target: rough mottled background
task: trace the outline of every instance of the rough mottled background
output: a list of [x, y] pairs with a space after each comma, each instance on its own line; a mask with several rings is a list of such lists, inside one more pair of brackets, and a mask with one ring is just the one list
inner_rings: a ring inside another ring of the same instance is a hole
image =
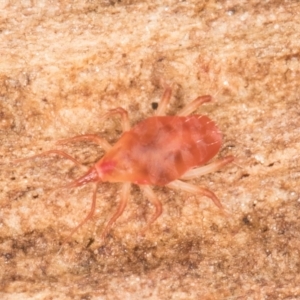
[[[0, 279], [1, 299], [293, 299], [300, 299], [300, 190], [300, 140], [300, 1], [157, 1], [104, 0], [96, 1], [5, 1], [0, 3], [0, 161]], [[114, 143], [118, 138], [122, 129], [116, 118], [100, 124], [99, 117], [109, 109], [120, 105], [129, 111], [132, 124], [153, 114], [152, 102], [158, 102], [163, 91], [161, 81], [173, 84], [173, 97], [169, 107], [170, 115], [199, 95], [212, 94], [216, 102], [203, 105], [199, 111], [216, 121], [224, 135], [224, 144], [219, 156], [234, 154], [236, 161], [222, 170], [198, 179], [194, 183], [208, 187], [218, 195], [230, 216], [224, 216], [208, 199], [161, 188], [154, 189], [164, 207], [164, 213], [141, 240], [137, 235], [154, 209], [136, 188], [132, 189], [130, 203], [103, 245], [99, 239], [104, 226], [118, 203], [119, 184], [104, 184], [99, 187], [96, 216], [61, 247], [64, 238], [89, 210], [92, 187], [52, 191], [82, 174], [84, 170], [57, 156], [46, 156], [16, 164], [9, 161], [55, 148], [65, 150], [89, 167], [104, 154], [98, 146], [87, 142], [56, 146], [55, 140], [85, 133], [97, 133]]]

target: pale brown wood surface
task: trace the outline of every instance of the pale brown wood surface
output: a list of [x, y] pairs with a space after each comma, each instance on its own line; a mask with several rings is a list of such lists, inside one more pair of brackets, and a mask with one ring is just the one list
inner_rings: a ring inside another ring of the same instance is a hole
[[[300, 299], [300, 212], [300, 128], [300, 1], [152, 1], [33, 1], [2, 1], [0, 5], [0, 164], [0, 299]], [[86, 215], [91, 204], [92, 186], [75, 189], [63, 189], [51, 194], [52, 190], [82, 175], [83, 169], [57, 156], [43, 157], [16, 164], [10, 161], [52, 149], [64, 150], [89, 167], [103, 155], [103, 150], [92, 143], [85, 142], [56, 146], [54, 141], [84, 133], [99, 134], [113, 144], [118, 138], [122, 128], [115, 117], [104, 123], [99, 122], [100, 116], [109, 109], [121, 106], [129, 111], [131, 125], [155, 113], [151, 103], [159, 101], [165, 82], [173, 85], [173, 97], [167, 111], [173, 114], [199, 95], [211, 94], [216, 101], [202, 106], [197, 112], [206, 114], [216, 122], [223, 134], [224, 142], [219, 157], [233, 154], [237, 160], [222, 170], [193, 181], [197, 185], [209, 188], [219, 197], [228, 214], [224, 214], [207, 199], [162, 188], [153, 189], [163, 204], [164, 212], [142, 239], [137, 236], [153, 212], [153, 208], [137, 188], [132, 188], [130, 203], [103, 244], [99, 238], [106, 223], [116, 208], [121, 185], [104, 183], [98, 188], [96, 217], [77, 232], [61, 247], [65, 237]]]

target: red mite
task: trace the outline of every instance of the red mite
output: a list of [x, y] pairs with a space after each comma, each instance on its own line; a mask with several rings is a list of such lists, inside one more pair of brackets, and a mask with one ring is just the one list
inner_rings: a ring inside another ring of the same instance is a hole
[[[219, 152], [222, 140], [222, 136], [215, 123], [206, 116], [198, 115], [189, 115], [203, 103], [211, 101], [211, 96], [206, 95], [197, 98], [181, 110], [174, 116], [166, 116], [165, 111], [171, 97], [171, 88], [167, 87], [161, 100], [155, 116], [143, 120], [130, 129], [128, 114], [122, 107], [111, 110], [101, 118], [105, 119], [115, 114], [120, 114], [124, 133], [113, 147], [107, 141], [96, 135], [83, 135], [59, 141], [58, 144], [83, 140], [91, 140], [101, 145], [107, 153], [81, 177], [65, 187], [77, 187], [92, 182], [96, 183], [93, 195], [91, 208], [89, 213], [83, 221], [70, 233], [69, 237], [94, 215], [96, 204], [96, 196], [98, 185], [102, 182], [119, 182], [123, 183], [119, 206], [108, 222], [102, 234], [103, 239], [107, 236], [112, 226], [122, 214], [128, 202], [131, 183], [138, 185], [144, 194], [155, 207], [155, 212], [148, 222], [148, 226], [156, 220], [162, 213], [162, 205], [152, 190], [152, 185], [163, 186], [188, 192], [196, 195], [209, 197], [222, 210], [222, 205], [214, 193], [205, 188], [199, 187], [180, 180], [192, 179], [201, 175], [216, 171], [234, 160], [233, 156], [228, 156], [205, 166], [203, 166]], [[64, 152], [59, 150], [51, 150], [29, 158], [47, 154], [58, 154], [79, 164], [75, 159]], [[30, 158], [17, 160], [22, 161]]]

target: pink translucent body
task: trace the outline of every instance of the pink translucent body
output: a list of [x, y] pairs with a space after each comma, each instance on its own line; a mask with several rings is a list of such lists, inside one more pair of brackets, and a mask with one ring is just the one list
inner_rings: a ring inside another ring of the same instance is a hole
[[217, 154], [221, 146], [222, 137], [214, 122], [205, 116], [195, 115], [190, 116], [158, 116], [151, 117], [140, 122], [129, 131], [124, 133], [119, 140], [112, 148], [95, 166], [96, 169], [100, 175], [102, 181], [113, 182], [129, 182], [138, 184], [157, 185], [162, 186], [179, 178], [187, 171], [193, 167], [203, 165]]

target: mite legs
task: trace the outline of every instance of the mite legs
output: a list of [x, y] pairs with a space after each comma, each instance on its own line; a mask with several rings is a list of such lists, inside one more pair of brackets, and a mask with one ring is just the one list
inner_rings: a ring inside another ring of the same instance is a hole
[[168, 187], [172, 189], [174, 189], [188, 192], [189, 193], [197, 195], [202, 195], [207, 197], [211, 199], [214, 203], [217, 206], [221, 209], [223, 209], [223, 207], [221, 203], [214, 193], [207, 189], [196, 186], [179, 180], [176, 180], [166, 185]]
[[206, 102], [210, 102], [212, 100], [211, 96], [207, 95], [205, 95], [197, 98], [188, 104], [175, 115], [182, 116], [186, 116], [190, 114], [196, 110], [199, 106]]
[[131, 184], [129, 183], [124, 183], [122, 188], [121, 195], [121, 200], [118, 207], [116, 212], [114, 214], [110, 219], [105, 228], [102, 234], [102, 239], [105, 239], [110, 230], [112, 226], [116, 221], [123, 213], [126, 206], [128, 202], [128, 198], [129, 198]]
[[[103, 149], [107, 152], [112, 146], [104, 139], [96, 135], [90, 134], [86, 134], [88, 135], [81, 135], [70, 138], [60, 140], [55, 143], [60, 145], [68, 143], [69, 142], [75, 142], [83, 140], [90, 140], [103, 147]], [[42, 156], [54, 154], [61, 156], [74, 162], [76, 165], [81, 166], [81, 163], [79, 162], [74, 158], [65, 152], [60, 150], [50, 150], [28, 157], [19, 159], [12, 161], [15, 163], [21, 162], [32, 159]]]
[[142, 229], [142, 234], [146, 231], [151, 224], [161, 215], [162, 211], [162, 205], [160, 201], [157, 198], [155, 194], [150, 187], [145, 185], [146, 186], [139, 185], [140, 188], [144, 194], [148, 199], [155, 207], [155, 212], [150, 219], [145, 229], [143, 231]]
[[[106, 152], [110, 150], [112, 146], [104, 139], [94, 134], [88, 134], [84, 135], [81, 135], [57, 141], [56, 144], [60, 145], [65, 144], [71, 142], [76, 142], [80, 141], [89, 140], [101, 146]], [[121, 201], [118, 208], [117, 212], [111, 218], [106, 226], [102, 236], [104, 238], [108, 234], [109, 230], [113, 224], [117, 219], [123, 212], [128, 201], [130, 186], [130, 184], [125, 183], [122, 190]], [[89, 220], [92, 218], [95, 212], [96, 202], [96, 197], [97, 191], [100, 181], [95, 184], [93, 193], [91, 207], [89, 212], [85, 218], [74, 228], [68, 236], [66, 240], [67, 240], [82, 226]], [[116, 108], [103, 115], [101, 119], [105, 119], [115, 114], [121, 114], [121, 122], [123, 131], [130, 130], [130, 125], [127, 111], [121, 108]], [[77, 165], [81, 166], [80, 162], [65, 152], [60, 150], [51, 150], [29, 157], [21, 159], [15, 160], [15, 163], [24, 161], [45, 155], [49, 155], [54, 154], [59, 155], [74, 162]], [[57, 191], [58, 189], [72, 187], [76, 187], [76, 181], [61, 187], [55, 189], [50, 195]], [[90, 169], [92, 174], [93, 169]]]
[[222, 158], [207, 165], [192, 169], [186, 172], [180, 179], [185, 180], [193, 179], [206, 174], [217, 171], [227, 164], [233, 161], [235, 157], [231, 156], [227, 156], [227, 157]]
[[[186, 116], [190, 114], [194, 111], [201, 105], [206, 102], [210, 102], [212, 99], [210, 95], [205, 95], [197, 98], [187, 105], [175, 115], [182, 116]], [[172, 91], [171, 87], [167, 86], [165, 90], [161, 100], [155, 114], [157, 116], [161, 116], [165, 115], [165, 113], [168, 103], [170, 102]]]
[[[128, 201], [130, 191], [131, 183], [124, 183], [122, 188], [121, 195], [121, 200], [119, 204], [118, 209], [110, 219], [105, 228], [102, 234], [102, 238], [105, 239], [110, 230], [112, 226], [116, 221], [123, 213]], [[74, 142], [84, 140], [89, 140], [94, 142], [102, 146], [105, 151], [109, 151], [112, 146], [104, 139], [96, 135], [90, 134], [86, 134], [88, 135], [84, 135], [76, 136], [71, 138], [58, 141], [58, 144], [63, 144], [67, 142]], [[121, 116], [121, 120], [122, 130], [126, 131], [130, 130], [130, 125], [127, 111], [120, 107], [119, 108], [113, 109], [108, 112], [101, 117], [101, 120], [107, 119], [109, 117], [113, 115], [118, 114]], [[97, 182], [93, 194], [92, 203], [90, 211], [83, 221], [73, 229], [71, 233], [68, 237], [68, 239], [83, 225], [89, 220], [93, 217], [95, 211], [96, 203], [96, 195], [99, 183], [101, 182]]]
[[[61, 140], [58, 141], [57, 144], [64, 144], [70, 142], [74, 142], [84, 140], [89, 140], [95, 143], [100, 145], [107, 153], [112, 147], [106, 140], [94, 134], [87, 134], [85, 135], [81, 135]], [[118, 114], [121, 116], [121, 120], [122, 130], [126, 131], [130, 130], [130, 124], [127, 111], [120, 107], [113, 109], [104, 114], [99, 120], [103, 121], [113, 115]]]
[[74, 162], [76, 165], [81, 166], [81, 163], [79, 162], [74, 158], [68, 154], [63, 151], [57, 150], [50, 150], [39, 154], [24, 158], [15, 160], [12, 162], [15, 163], [22, 162], [28, 160], [36, 158], [41, 156], [54, 154], [59, 155]]
[[164, 116], [165, 114], [166, 108], [169, 102], [170, 102], [172, 91], [171, 87], [167, 86], [162, 97], [158, 107], [155, 113], [156, 116]]
[[59, 140], [55, 143], [59, 145], [65, 144], [71, 142], [76, 142], [84, 140], [89, 140], [101, 146], [106, 152], [110, 150], [112, 146], [103, 138], [102, 138], [95, 134], [88, 134], [84, 135], [81, 135], [70, 138]]
[[121, 116], [121, 120], [122, 130], [125, 131], [129, 131], [130, 129], [130, 124], [128, 116], [128, 112], [124, 109], [120, 107], [113, 109], [110, 110], [101, 117], [100, 120], [104, 120], [113, 115], [118, 114]]
[[[211, 199], [215, 204], [217, 206], [222, 209], [223, 208], [221, 203], [214, 193], [207, 189], [203, 188], [184, 182], [180, 180], [175, 180], [166, 186], [172, 189], [183, 190], [190, 193], [198, 195], [203, 195]], [[234, 160], [234, 156], [228, 156], [218, 160], [208, 165], [192, 169], [185, 173], [180, 179], [186, 180], [191, 179], [213, 172], [217, 171], [227, 164]]]
[[96, 206], [96, 196], [98, 187], [100, 183], [96, 183], [98, 184], [95, 184], [95, 188], [94, 189], [92, 198], [92, 202], [90, 210], [88, 214], [76, 227], [72, 229], [71, 233], [69, 234], [65, 240], [65, 242], [69, 240], [74, 233], [88, 221], [92, 218], [95, 212]]

